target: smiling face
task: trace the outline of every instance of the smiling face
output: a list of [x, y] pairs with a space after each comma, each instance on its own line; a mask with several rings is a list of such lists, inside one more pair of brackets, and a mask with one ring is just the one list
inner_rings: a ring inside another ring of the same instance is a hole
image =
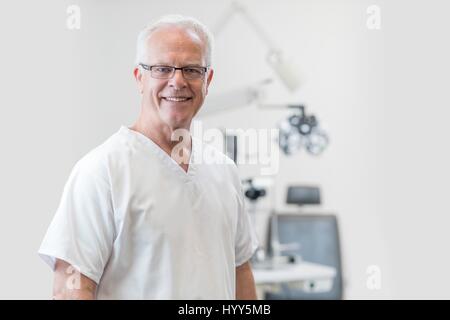
[[[213, 70], [208, 70], [203, 79], [187, 80], [183, 77], [181, 70], [177, 70], [171, 79], [156, 79], [151, 76], [151, 72], [142, 68], [135, 68], [134, 72], [142, 98], [143, 112], [147, 113], [154, 123], [161, 125], [167, 125], [173, 130], [180, 128], [189, 129], [191, 121], [201, 107], [208, 92], [208, 87], [213, 75]], [[151, 66], [159, 65], [179, 67], [192, 66], [206, 66], [206, 50], [204, 42], [195, 32], [173, 26], [166, 26], [156, 29], [147, 39], [146, 61], [140, 62]]]

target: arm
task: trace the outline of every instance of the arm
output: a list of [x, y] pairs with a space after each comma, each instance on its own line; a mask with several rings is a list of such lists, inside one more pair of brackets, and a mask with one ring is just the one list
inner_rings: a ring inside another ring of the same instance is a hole
[[251, 267], [250, 263], [246, 262], [236, 268], [236, 300], [256, 300], [257, 298], [255, 284]]
[[97, 285], [94, 281], [80, 273], [70, 264], [62, 260], [57, 259], [55, 267], [53, 293], [53, 299], [59, 300], [62, 299], [89, 300], [94, 300]]

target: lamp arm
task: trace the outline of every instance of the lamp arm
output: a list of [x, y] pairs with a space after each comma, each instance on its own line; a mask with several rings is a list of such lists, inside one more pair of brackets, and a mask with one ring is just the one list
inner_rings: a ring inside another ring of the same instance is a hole
[[244, 19], [253, 29], [260, 38], [268, 47], [271, 53], [276, 52], [280, 52], [280, 51], [265, 31], [257, 21], [251, 16], [246, 8], [238, 3], [233, 1], [228, 9], [224, 13], [221, 17], [213, 30], [214, 35], [218, 35], [222, 30], [234, 14], [240, 14]]

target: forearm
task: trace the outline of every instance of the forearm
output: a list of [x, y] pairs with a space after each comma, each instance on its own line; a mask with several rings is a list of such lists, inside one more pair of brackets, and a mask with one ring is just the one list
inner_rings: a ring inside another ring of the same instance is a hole
[[97, 286], [95, 282], [82, 274], [69, 264], [59, 259], [56, 263], [53, 291], [53, 300], [92, 300], [96, 299], [96, 292]]
[[56, 300], [95, 300], [95, 293], [92, 292], [88, 290], [65, 290], [67, 291], [59, 292], [54, 292], [53, 299]]
[[256, 289], [253, 275], [251, 267], [249, 262], [248, 262], [236, 268], [236, 300], [256, 300], [257, 298]]

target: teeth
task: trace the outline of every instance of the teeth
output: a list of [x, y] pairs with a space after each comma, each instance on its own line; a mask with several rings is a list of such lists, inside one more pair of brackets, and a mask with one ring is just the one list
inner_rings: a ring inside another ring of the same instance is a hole
[[188, 100], [188, 98], [176, 97], [165, 97], [166, 100], [170, 101], [179, 102]]

